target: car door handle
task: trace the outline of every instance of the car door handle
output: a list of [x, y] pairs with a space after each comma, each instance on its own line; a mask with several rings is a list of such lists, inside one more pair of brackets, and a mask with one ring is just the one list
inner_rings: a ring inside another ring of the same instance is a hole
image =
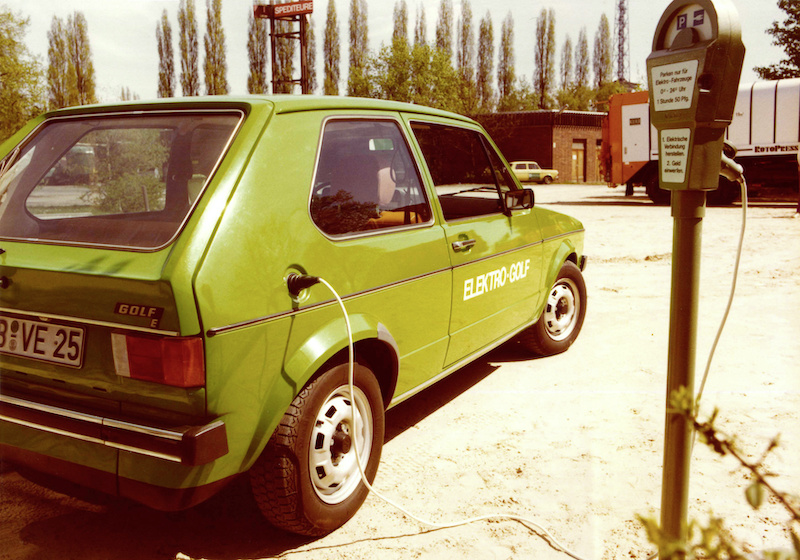
[[476, 240], [472, 239], [457, 241], [452, 242], [452, 247], [455, 252], [465, 251], [469, 249], [476, 244]]

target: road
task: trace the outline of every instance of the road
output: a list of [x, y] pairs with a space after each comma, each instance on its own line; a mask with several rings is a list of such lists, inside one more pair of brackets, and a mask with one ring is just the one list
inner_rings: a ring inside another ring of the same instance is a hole
[[[387, 440], [375, 487], [420, 515], [444, 522], [499, 511], [533, 518], [572, 551], [587, 559], [646, 558], [653, 551], [635, 515], [657, 515], [660, 502], [672, 232], [669, 208], [653, 206], [641, 195], [629, 198], [604, 186], [536, 185], [537, 205], [578, 216], [586, 227], [588, 310], [583, 332], [571, 350], [560, 356], [532, 360], [513, 341], [387, 413]], [[94, 504], [69, 498], [28, 482], [14, 471], [0, 473], [0, 558], [17, 560], [78, 559], [87, 560], [225, 559], [285, 557], [309, 559], [506, 558], [568, 559], [537, 530], [512, 521], [480, 522], [457, 528], [433, 530], [418, 524], [372, 495], [351, 522], [326, 538], [310, 540], [284, 534], [265, 525], [239, 486], [188, 512], [165, 514], [124, 502]], [[800, 246], [800, 219], [794, 219], [794, 205], [761, 205], [751, 209], [736, 298], [706, 386], [703, 412], [720, 407], [719, 428], [736, 435], [745, 451], [757, 459], [773, 435], [782, 433], [782, 445], [766, 459], [780, 489], [800, 493]], [[695, 448], [690, 491], [690, 514], [701, 519], [711, 511], [725, 518], [731, 532], [751, 550], [789, 546], [783, 522], [788, 517], [772, 503], [754, 512], [745, 503], [746, 476], [730, 461], [701, 446]], [[709, 209], [704, 222], [698, 357], [700, 374], [727, 299], [741, 213], [738, 207]]]

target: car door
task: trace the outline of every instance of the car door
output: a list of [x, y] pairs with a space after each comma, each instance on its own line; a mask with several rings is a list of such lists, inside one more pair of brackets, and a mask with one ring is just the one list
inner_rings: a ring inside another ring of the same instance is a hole
[[456, 363], [509, 335], [533, 320], [541, 270], [541, 237], [534, 213], [530, 209], [505, 212], [501, 197], [504, 191], [520, 189], [491, 143], [479, 129], [428, 122], [412, 122], [411, 126], [427, 167], [440, 210], [453, 272], [452, 307], [449, 331], [450, 341], [444, 366]]

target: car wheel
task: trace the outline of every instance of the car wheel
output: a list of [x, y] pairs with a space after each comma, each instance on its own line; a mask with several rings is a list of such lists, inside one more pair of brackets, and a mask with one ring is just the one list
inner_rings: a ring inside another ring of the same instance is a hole
[[578, 337], [585, 317], [587, 300], [585, 284], [580, 269], [573, 263], [567, 260], [562, 267], [554, 284], [548, 293], [544, 308], [538, 321], [521, 334], [520, 339], [527, 349], [538, 355], [545, 356], [565, 352]]
[[[384, 408], [381, 390], [374, 374], [364, 365], [354, 364], [354, 399], [350, 397], [347, 364], [342, 364], [323, 373], [306, 386], [294, 400], [259, 458], [250, 471], [250, 479], [254, 497], [264, 516], [274, 525], [285, 530], [303, 535], [320, 536], [337, 529], [353, 516], [367, 497], [368, 491], [362, 480], [355, 453], [355, 443], [367, 478], [372, 483], [378, 468], [384, 435]], [[358, 432], [353, 431], [352, 404], [354, 402]]]
[[550, 184], [553, 182], [553, 178], [550, 176], [548, 175], [543, 178], [543, 183], [546, 184]]

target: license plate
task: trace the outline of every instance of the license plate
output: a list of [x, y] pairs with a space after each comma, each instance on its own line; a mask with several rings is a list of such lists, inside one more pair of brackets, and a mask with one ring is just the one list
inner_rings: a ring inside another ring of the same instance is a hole
[[84, 329], [46, 322], [6, 317], [0, 317], [0, 353], [25, 357], [72, 367], [81, 367], [82, 363], [85, 334]]

